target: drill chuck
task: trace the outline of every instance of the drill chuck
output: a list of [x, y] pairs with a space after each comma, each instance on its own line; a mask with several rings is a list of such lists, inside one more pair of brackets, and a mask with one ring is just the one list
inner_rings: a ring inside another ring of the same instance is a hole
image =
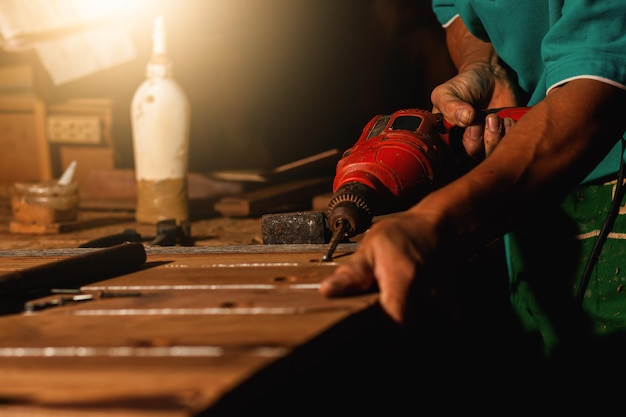
[[334, 194], [329, 203], [328, 210], [328, 221], [330, 229], [335, 232], [340, 226], [343, 230], [344, 237], [351, 237], [364, 232], [371, 226], [374, 211], [370, 205], [371, 198], [376, 192], [369, 187], [357, 182], [351, 182], [340, 187]]

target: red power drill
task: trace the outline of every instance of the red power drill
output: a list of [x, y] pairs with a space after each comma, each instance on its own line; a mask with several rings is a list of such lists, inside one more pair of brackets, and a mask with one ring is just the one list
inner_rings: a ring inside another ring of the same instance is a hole
[[[329, 203], [327, 216], [330, 229], [333, 233], [328, 250], [322, 260], [330, 261], [339, 241], [362, 233], [370, 227], [374, 216], [404, 210], [415, 204], [430, 192], [459, 176], [468, 166], [463, 163], [469, 160], [462, 147], [461, 140], [464, 129], [448, 124], [441, 114], [419, 109], [403, 109], [388, 115], [377, 115], [365, 126], [360, 137], [355, 144], [344, 152], [337, 165], [333, 186], [334, 194]], [[517, 121], [528, 111], [529, 107], [511, 107], [507, 108], [486, 110], [478, 116], [483, 118], [490, 113], [495, 113], [502, 118], [510, 118]]]

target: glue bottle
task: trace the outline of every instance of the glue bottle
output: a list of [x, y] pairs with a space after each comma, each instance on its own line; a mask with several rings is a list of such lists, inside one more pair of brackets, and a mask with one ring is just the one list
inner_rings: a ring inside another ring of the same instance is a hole
[[137, 222], [141, 223], [156, 224], [163, 220], [174, 220], [179, 224], [189, 219], [187, 178], [188, 172], [190, 107], [186, 94], [172, 76], [172, 64], [166, 53], [166, 35], [163, 17], [159, 16], [154, 20], [153, 44], [152, 55], [147, 67], [147, 77], [134, 93], [131, 105], [131, 118], [135, 171], [137, 186], [137, 200], [135, 216]]

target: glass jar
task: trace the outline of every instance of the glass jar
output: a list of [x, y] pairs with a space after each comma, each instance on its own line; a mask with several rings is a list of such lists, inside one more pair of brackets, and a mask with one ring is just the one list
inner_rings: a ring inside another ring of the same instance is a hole
[[22, 182], [13, 184], [11, 199], [11, 204], [14, 220], [25, 223], [33, 223], [44, 224], [77, 220], [79, 204], [79, 188], [76, 182], [71, 183], [67, 185], [61, 185], [56, 181], [48, 181], [46, 182]]

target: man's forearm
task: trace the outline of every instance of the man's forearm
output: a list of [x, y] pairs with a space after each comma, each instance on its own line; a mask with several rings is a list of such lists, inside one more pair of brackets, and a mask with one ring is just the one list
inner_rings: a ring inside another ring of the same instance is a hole
[[535, 106], [510, 130], [490, 156], [471, 171], [453, 183], [430, 195], [409, 211], [436, 217], [434, 221], [452, 224], [451, 238], [471, 238], [480, 235], [490, 238], [507, 230], [526, 208], [531, 208], [535, 202], [558, 198], [583, 179], [606, 154], [626, 128], [623, 111], [626, 106], [626, 92], [615, 87], [593, 80], [575, 80], [559, 88]]
[[461, 18], [456, 18], [446, 29], [446, 38], [447, 46], [451, 59], [460, 73], [468, 67], [479, 64], [498, 65], [498, 57], [491, 44], [483, 41], [475, 37], [469, 32]]

